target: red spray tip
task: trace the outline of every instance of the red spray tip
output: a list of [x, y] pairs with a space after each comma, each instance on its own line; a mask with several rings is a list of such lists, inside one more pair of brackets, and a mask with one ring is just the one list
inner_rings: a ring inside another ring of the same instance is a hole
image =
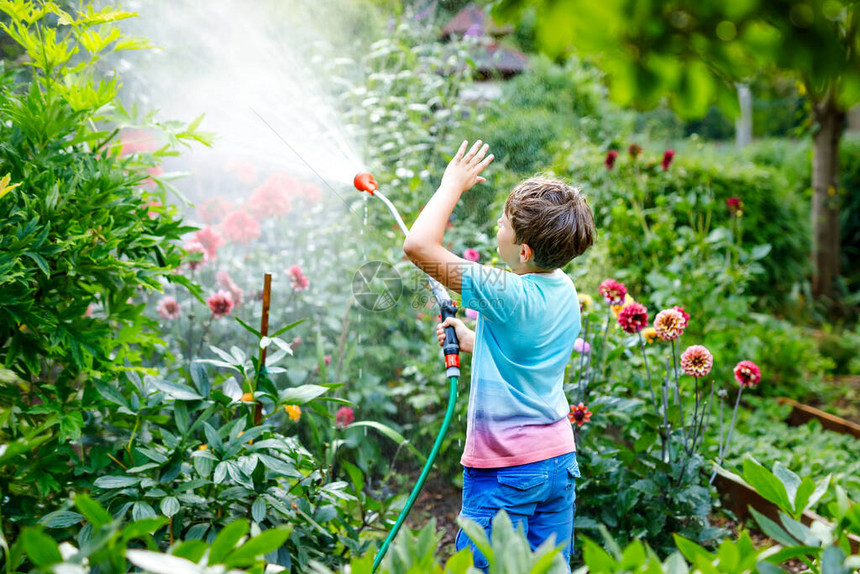
[[364, 172], [356, 175], [354, 179], [354, 186], [360, 191], [366, 191], [372, 195], [378, 188], [378, 184], [370, 173]]

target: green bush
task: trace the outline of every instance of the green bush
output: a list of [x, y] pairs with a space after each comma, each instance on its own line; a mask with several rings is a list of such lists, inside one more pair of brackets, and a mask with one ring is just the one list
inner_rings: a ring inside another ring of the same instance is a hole
[[142, 314], [143, 306], [135, 298], [145, 290], [160, 290], [163, 282], [173, 280], [190, 285], [172, 272], [181, 262], [181, 251], [172, 242], [188, 229], [167, 204], [166, 187], [156, 171], [161, 160], [182, 142], [207, 141], [194, 125], [161, 124], [157, 133], [123, 130], [133, 121], [116, 102], [119, 76], [100, 78], [95, 67], [105, 53], [143, 47], [144, 41], [123, 36], [115, 23], [132, 14], [111, 8], [82, 7], [80, 12], [68, 14], [52, 3], [16, 1], [1, 5], [9, 20], [0, 27], [26, 52], [26, 72], [2, 75], [0, 145], [0, 288], [4, 294], [0, 314], [0, 360], [16, 377], [16, 383], [0, 386], [0, 440], [9, 445], [0, 470], [0, 488], [13, 498], [5, 507], [26, 510], [13, 520], [40, 514], [58, 503], [51, 495], [66, 489], [74, 467], [68, 461], [82, 459], [84, 427], [95, 423], [90, 410], [102, 400], [95, 384], [115, 379], [123, 369], [143, 370], [142, 360], [159, 341], [153, 323]]

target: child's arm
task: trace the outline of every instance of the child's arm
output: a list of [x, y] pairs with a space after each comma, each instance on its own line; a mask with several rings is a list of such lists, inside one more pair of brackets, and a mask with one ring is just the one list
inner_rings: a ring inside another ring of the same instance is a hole
[[493, 161], [494, 155], [486, 155], [490, 147], [479, 140], [466, 152], [468, 142], [464, 141], [446, 169], [439, 187], [412, 226], [403, 244], [404, 251], [414, 264], [447, 287], [459, 293], [461, 288], [462, 265], [469, 263], [443, 247], [443, 236], [449, 218], [462, 193], [468, 190], [477, 183], [487, 181], [479, 174]]

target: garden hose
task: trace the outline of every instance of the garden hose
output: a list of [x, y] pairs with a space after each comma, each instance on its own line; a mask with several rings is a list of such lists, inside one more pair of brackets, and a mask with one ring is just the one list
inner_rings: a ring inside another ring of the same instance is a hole
[[[440, 431], [419, 477], [403, 509], [391, 530], [381, 546], [374, 560], [372, 572], [376, 572], [388, 549], [408, 515], [424, 484], [438, 454], [455, 410], [458, 380], [460, 375], [459, 354], [459, 344], [454, 326], [445, 327], [445, 336], [443, 344], [443, 351], [445, 358], [446, 375], [449, 379], [450, 385], [448, 405]], [[378, 192], [378, 185], [370, 173], [360, 173], [354, 177], [354, 186], [359, 190], [367, 193], [379, 199], [386, 205], [404, 234], [408, 234], [408, 229], [395, 207], [385, 196]], [[443, 324], [447, 318], [456, 316], [457, 306], [448, 296], [447, 291], [443, 285], [428, 275], [428, 282], [440, 309], [440, 319]]]
[[454, 414], [458, 381], [459, 377], [453, 375], [450, 379], [450, 387], [448, 405], [445, 418], [432, 450], [422, 471], [408, 499], [395, 524], [380, 548], [374, 561], [372, 571], [376, 572], [384, 557], [390, 544], [395, 537], [410, 511], [421, 490], [426, 479], [429, 474], [436, 457], [441, 448], [442, 443]]

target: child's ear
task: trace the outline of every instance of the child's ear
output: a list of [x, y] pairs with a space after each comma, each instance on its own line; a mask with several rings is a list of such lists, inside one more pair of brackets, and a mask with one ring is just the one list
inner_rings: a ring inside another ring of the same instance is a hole
[[524, 243], [521, 246], [520, 255], [520, 259], [521, 263], [528, 263], [534, 256], [534, 252], [528, 244]]

